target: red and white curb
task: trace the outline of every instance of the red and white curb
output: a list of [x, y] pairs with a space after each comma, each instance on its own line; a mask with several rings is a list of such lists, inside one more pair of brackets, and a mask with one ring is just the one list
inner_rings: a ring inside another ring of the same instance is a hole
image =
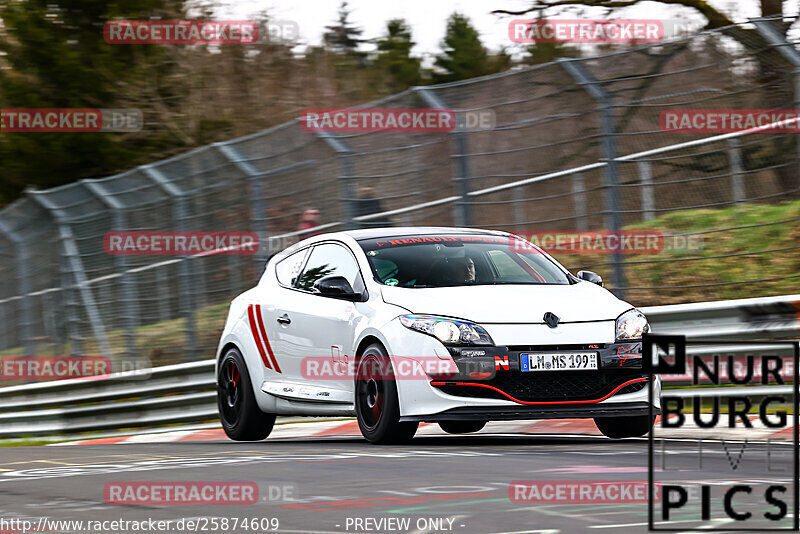
[[[657, 423], [655, 429], [655, 438], [684, 439], [720, 439], [758, 441], [792, 441], [794, 432], [793, 426], [778, 429], [765, 427], [757, 418], [751, 418], [752, 428], [734, 428], [720, 427], [709, 429], [698, 428], [688, 416], [684, 426], [676, 428], [663, 428]], [[495, 435], [499, 434], [565, 436], [602, 436], [591, 419], [546, 419], [527, 421], [507, 421], [490, 422], [477, 435]], [[154, 432], [56, 443], [49, 446], [146, 443], [195, 442], [228, 440], [222, 428], [210, 428]], [[276, 424], [267, 440], [284, 439], [342, 437], [361, 437], [356, 420], [312, 421], [307, 422], [290, 422]], [[437, 424], [422, 423], [416, 436], [448, 436]]]

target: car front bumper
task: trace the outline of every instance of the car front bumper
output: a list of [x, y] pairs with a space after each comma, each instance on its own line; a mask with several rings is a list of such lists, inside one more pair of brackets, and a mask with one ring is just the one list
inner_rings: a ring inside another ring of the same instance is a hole
[[[514, 380], [524, 385], [525, 381], [546, 380], [555, 384], [568, 378], [571, 371], [524, 372], [520, 371], [520, 353], [540, 351], [565, 352], [579, 350], [574, 346], [523, 346], [446, 348], [433, 337], [404, 329], [390, 337], [390, 353], [393, 359], [419, 359], [418, 354], [428, 354], [453, 361], [459, 367], [459, 375], [455, 378], [432, 377], [428, 380], [397, 380], [401, 416], [404, 420], [431, 421], [438, 417], [453, 419], [525, 419], [575, 417], [601, 417], [605, 415], [634, 415], [646, 413], [649, 402], [649, 387], [653, 388], [653, 406], [656, 411], [660, 408], [661, 381], [657, 378], [651, 383], [645, 379], [641, 364], [641, 343], [604, 343], [584, 345], [585, 350], [597, 351], [600, 368], [581, 372], [583, 382], [591, 386], [595, 376], [601, 382], [596, 389], [583, 390], [581, 395], [559, 395], [557, 385], [553, 396], [542, 396], [535, 391], [524, 392], [528, 395], [518, 395], [504, 387], [503, 380]], [[492, 371], [491, 375], [478, 379], [469, 379], [469, 372], [481, 368]], [[633, 386], [623, 390], [631, 382]]]

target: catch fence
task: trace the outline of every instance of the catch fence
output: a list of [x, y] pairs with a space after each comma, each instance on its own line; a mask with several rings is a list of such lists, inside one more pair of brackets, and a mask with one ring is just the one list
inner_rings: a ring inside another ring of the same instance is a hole
[[[466, 81], [415, 88], [364, 106], [389, 108], [438, 107], [494, 116], [494, 128], [446, 132], [313, 133], [303, 130], [299, 119], [249, 136], [207, 146], [107, 178], [87, 179], [44, 191], [31, 190], [0, 213], [0, 354], [101, 354], [113, 357], [149, 357], [154, 365], [206, 359], [213, 353], [230, 299], [256, 282], [268, 254], [298, 238], [299, 213], [308, 206], [320, 210], [322, 229], [356, 228], [387, 217], [393, 225], [470, 226], [518, 232], [608, 230], [645, 226], [673, 236], [693, 235], [667, 216], [677, 212], [738, 206], [776, 204], [800, 194], [800, 142], [796, 134], [764, 130], [717, 135], [662, 131], [660, 112], [678, 109], [800, 109], [800, 55], [768, 19], [759, 19], [735, 26], [585, 58], [566, 59]], [[757, 255], [770, 264], [779, 255], [790, 259], [767, 276], [745, 270], [717, 270], [688, 282], [679, 273], [687, 263], [720, 261], [695, 249], [654, 256], [556, 256], [571, 268], [586, 267], [601, 273], [612, 290], [635, 304], [709, 300], [724, 288], [747, 288], [756, 295], [787, 293], [779, 284], [798, 278], [797, 246], [777, 248], [766, 239], [725, 257]], [[214, 255], [173, 257], [109, 255], [104, 248], [104, 236], [110, 231], [199, 231], [256, 232], [262, 244], [257, 255]], [[700, 233], [706, 239], [726, 240], [745, 229], [798, 227], [796, 218], [744, 224], [712, 222]], [[367, 190], [380, 202], [382, 213], [360, 213]], [[639, 272], [644, 264], [655, 264], [655, 271]]]

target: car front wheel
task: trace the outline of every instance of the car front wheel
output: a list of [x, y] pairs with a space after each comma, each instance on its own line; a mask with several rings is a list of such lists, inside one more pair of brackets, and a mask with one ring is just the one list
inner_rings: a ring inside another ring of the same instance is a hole
[[262, 412], [258, 406], [254, 394], [244, 358], [237, 349], [233, 348], [226, 352], [220, 363], [217, 380], [218, 386], [217, 394], [219, 415], [224, 431], [229, 438], [236, 441], [257, 441], [265, 439], [271, 432], [275, 421], [275, 415]]
[[363, 436], [373, 444], [396, 444], [408, 442], [412, 439], [418, 427], [418, 422], [399, 422], [400, 412], [397, 385], [393, 377], [391, 362], [384, 348], [376, 343], [367, 347], [359, 359], [355, 381], [355, 402], [358, 425]]
[[640, 437], [646, 435], [651, 429], [654, 423], [655, 419], [647, 415], [641, 416], [598, 417], [594, 419], [596, 426], [601, 433], [610, 438], [620, 439], [621, 438]]

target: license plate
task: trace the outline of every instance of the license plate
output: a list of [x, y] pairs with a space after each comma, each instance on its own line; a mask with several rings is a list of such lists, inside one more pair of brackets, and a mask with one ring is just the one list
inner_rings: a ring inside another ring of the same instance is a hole
[[528, 371], [556, 371], [575, 370], [598, 369], [598, 354], [595, 352], [575, 352], [573, 353], [522, 353], [520, 356], [520, 367], [523, 372]]

